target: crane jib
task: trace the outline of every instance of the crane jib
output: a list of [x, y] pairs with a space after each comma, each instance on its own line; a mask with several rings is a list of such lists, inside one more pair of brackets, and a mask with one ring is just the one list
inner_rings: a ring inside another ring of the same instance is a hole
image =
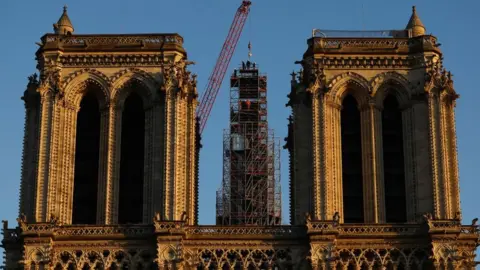
[[196, 115], [199, 119], [199, 132], [202, 133], [207, 121], [217, 95], [222, 83], [241, 34], [250, 10], [251, 1], [243, 0], [241, 6], [238, 8], [228, 34], [216, 63], [203, 94], [196, 112]]

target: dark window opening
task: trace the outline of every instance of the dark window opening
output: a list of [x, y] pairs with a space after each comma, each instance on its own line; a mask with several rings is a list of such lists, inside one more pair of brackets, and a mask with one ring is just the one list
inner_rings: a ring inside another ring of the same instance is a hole
[[118, 221], [120, 224], [131, 223], [142, 223], [143, 211], [144, 155], [145, 118], [143, 102], [139, 95], [134, 92], [128, 96], [125, 102], [122, 117], [121, 152], [120, 172], [119, 203], [119, 216]]
[[93, 91], [89, 91], [82, 99], [77, 117], [76, 145], [75, 156], [74, 190], [73, 203], [72, 224], [96, 224], [98, 172], [99, 168], [100, 127], [100, 118], [99, 105], [96, 97]]
[[363, 198], [362, 156], [361, 141], [361, 134], [360, 115], [355, 98], [348, 94], [343, 101], [343, 107], [341, 113], [341, 132], [342, 154], [342, 174], [344, 218], [344, 223], [364, 223]]
[[406, 201], [405, 178], [403, 140], [402, 113], [396, 98], [392, 95], [388, 95], [385, 100], [382, 116], [383, 149], [384, 169], [385, 196], [386, 216], [386, 221], [390, 223], [399, 222], [406, 222]]

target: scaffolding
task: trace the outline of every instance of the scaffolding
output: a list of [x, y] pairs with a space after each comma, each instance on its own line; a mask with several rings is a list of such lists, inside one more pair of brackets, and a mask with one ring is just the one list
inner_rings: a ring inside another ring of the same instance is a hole
[[280, 176], [280, 140], [274, 136], [274, 131], [268, 128], [267, 113], [267, 76], [260, 74], [257, 65], [249, 61], [242, 64], [241, 68], [235, 70], [230, 80], [231, 89], [230, 94], [230, 127], [224, 130], [223, 151], [223, 177], [222, 184], [217, 192], [216, 205], [217, 225], [259, 225], [264, 226], [281, 224], [281, 199]]

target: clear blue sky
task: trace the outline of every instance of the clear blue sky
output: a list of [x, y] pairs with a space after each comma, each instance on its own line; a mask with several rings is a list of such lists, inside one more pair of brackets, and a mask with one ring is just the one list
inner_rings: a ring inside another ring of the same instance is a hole
[[[444, 53], [446, 67], [453, 72], [456, 89], [461, 96], [457, 104], [457, 121], [461, 190], [461, 194], [464, 222], [468, 224], [474, 216], [478, 215], [479, 169], [480, 138], [479, 106], [480, 92], [478, 86], [480, 56], [476, 49], [480, 43], [479, 33], [480, 21], [478, 14], [480, 1], [423, 0], [419, 1], [350, 0], [336, 1], [308, 0], [253, 0], [252, 12], [228, 72], [247, 57], [247, 44], [251, 39], [253, 47], [253, 58], [269, 76], [269, 122], [279, 136], [285, 137], [289, 110], [284, 105], [287, 101], [286, 96], [290, 89], [290, 72], [299, 68], [292, 63], [300, 59], [306, 48], [306, 40], [311, 34], [312, 28], [358, 30], [367, 29], [403, 29], [407, 23], [411, 13], [411, 5], [417, 5], [417, 10], [428, 31], [438, 37]], [[24, 118], [24, 106], [20, 98], [27, 84], [27, 76], [35, 72], [35, 43], [44, 33], [52, 32], [52, 24], [58, 20], [64, 4], [69, 6], [68, 12], [78, 34], [176, 32], [184, 37], [189, 58], [198, 64], [191, 69], [199, 75], [199, 92], [203, 90], [225, 38], [240, 0], [139, 0], [135, 1], [115, 0], [81, 0], [56, 0], [42, 1], [2, 0], [0, 4], [0, 50], [3, 54], [0, 63], [0, 219], [8, 219], [13, 226], [18, 213], [18, 197]], [[211, 224], [215, 223], [215, 192], [220, 183], [222, 175], [222, 130], [227, 127], [228, 103], [228, 86], [224, 83], [204, 134], [200, 173], [200, 224]], [[288, 152], [282, 151], [283, 218], [288, 223]]]

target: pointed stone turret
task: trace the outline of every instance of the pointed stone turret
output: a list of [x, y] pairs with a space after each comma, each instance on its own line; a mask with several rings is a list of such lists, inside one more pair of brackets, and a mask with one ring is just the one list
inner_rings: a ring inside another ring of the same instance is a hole
[[57, 23], [53, 24], [55, 34], [65, 35], [69, 35], [73, 34], [74, 30], [73, 26], [68, 16], [67, 11], [67, 6], [65, 5], [64, 7], [62, 16], [60, 18]]
[[426, 29], [425, 27], [418, 16], [416, 12], [416, 8], [414, 5], [412, 8], [412, 14], [408, 23], [406, 27], [406, 29], [411, 29], [412, 31], [412, 35], [413, 37], [425, 35], [426, 31]]

